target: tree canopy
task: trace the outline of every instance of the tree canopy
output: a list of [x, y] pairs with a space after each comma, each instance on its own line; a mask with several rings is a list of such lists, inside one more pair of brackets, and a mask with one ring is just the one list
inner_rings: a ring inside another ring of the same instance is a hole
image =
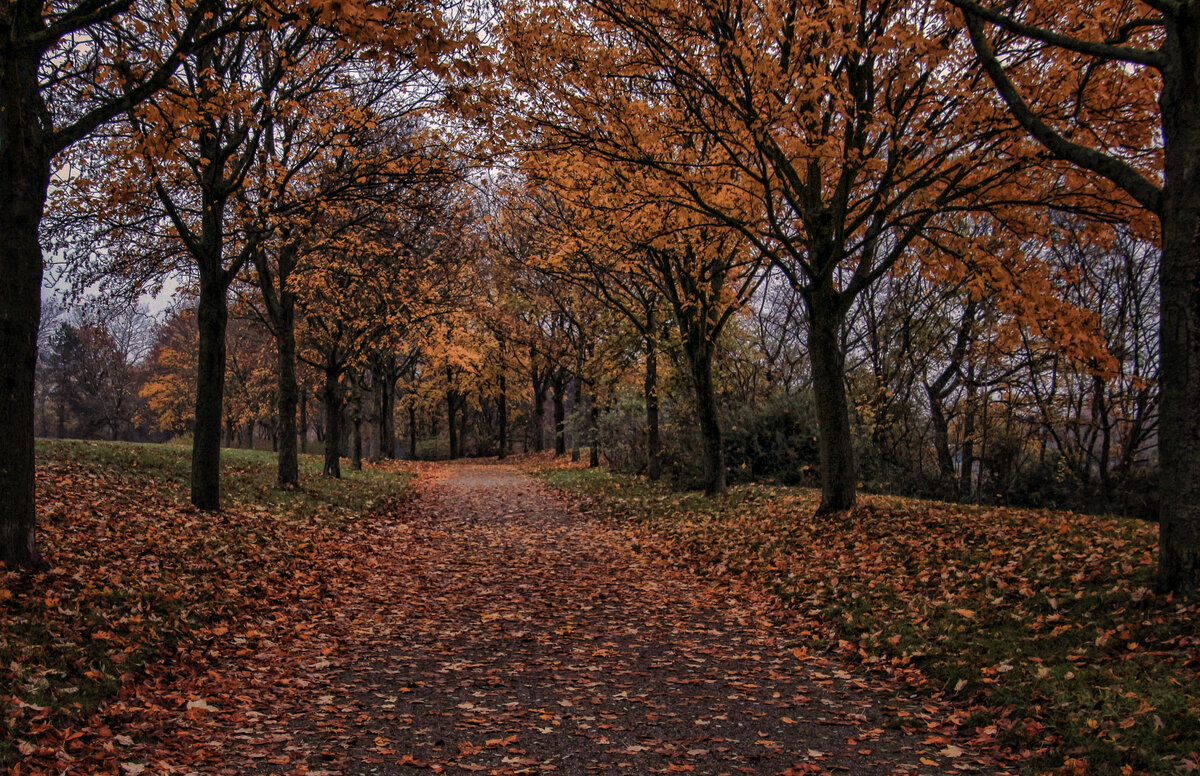
[[[1197, 311], [1200, 36], [1191, 3], [1090, 1], [1067, 10], [1042, 1], [890, 0], [815, 2], [545, 0], [480, 4], [342, 2], [293, 4], [17, 3], [1, 13], [0, 231], [4, 232], [0, 343], [12, 363], [0, 391], [9, 432], [0, 448], [0, 481], [13, 496], [0, 509], [0, 562], [38, 566], [32, 442], [36, 433], [148, 438], [191, 433], [193, 505], [219, 510], [221, 446], [267, 444], [279, 452], [278, 486], [300, 487], [298, 454], [319, 440], [327, 476], [340, 477], [342, 460], [554, 452], [721, 495], [731, 482], [765, 478], [820, 487], [820, 515], [855, 509], [862, 488], [958, 499], [1119, 511], [1160, 520], [1160, 584], [1181, 591], [1200, 583], [1200, 315]], [[85, 308], [96, 294], [128, 300], [177, 287], [171, 310], [141, 324], [142, 349], [122, 349], [120, 315], [39, 316], [46, 262], [52, 284]]]

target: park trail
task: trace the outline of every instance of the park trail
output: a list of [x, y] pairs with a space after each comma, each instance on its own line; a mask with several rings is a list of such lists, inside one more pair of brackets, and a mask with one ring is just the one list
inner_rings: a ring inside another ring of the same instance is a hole
[[669, 565], [621, 530], [581, 515], [570, 503], [508, 465], [467, 463], [423, 467], [412, 499], [389, 514], [377, 515], [341, 561], [349, 573], [323, 584], [307, 623], [270, 666], [244, 668], [246, 706], [220, 715], [228, 729], [216, 762], [205, 772], [305, 774], [785, 774], [1004, 773], [992, 757], [931, 723], [948, 710], [903, 695], [830, 656], [823, 644], [798, 635], [752, 596], [731, 594]]

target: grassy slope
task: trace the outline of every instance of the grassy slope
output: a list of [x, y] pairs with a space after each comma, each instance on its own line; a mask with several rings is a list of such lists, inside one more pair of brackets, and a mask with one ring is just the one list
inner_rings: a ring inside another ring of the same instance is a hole
[[545, 472], [551, 484], [586, 497], [595, 513], [647, 532], [647, 541], [683, 565], [713, 577], [740, 576], [773, 591], [799, 615], [810, 618], [834, 648], [879, 670], [915, 675], [929, 692], [949, 694], [971, 712], [966, 724], [997, 727], [1004, 741], [1024, 754], [1029, 772], [1168, 774], [1194, 770], [1200, 745], [1200, 614], [1196, 605], [1152, 593], [1156, 527], [1139, 522], [1041, 511], [978, 508], [887, 497], [866, 497], [855, 512], [815, 519], [815, 492], [764, 486], [737, 487], [726, 497], [708, 500], [633, 478], [579, 469], [558, 469]]
[[209, 633], [235, 618], [259, 615], [285, 596], [293, 580], [308, 572], [365, 512], [403, 493], [410, 476], [397, 468], [351, 471], [340, 481], [319, 477], [320, 458], [301, 456], [302, 489], [282, 492], [274, 487], [274, 454], [230, 449], [223, 452], [223, 511], [202, 513], [185, 505], [190, 451], [184, 447], [47, 440], [38, 444], [39, 541], [52, 568], [46, 575], [0, 574], [0, 765], [29, 752], [35, 741], [79, 725], [151, 662], [168, 660], [203, 628]]

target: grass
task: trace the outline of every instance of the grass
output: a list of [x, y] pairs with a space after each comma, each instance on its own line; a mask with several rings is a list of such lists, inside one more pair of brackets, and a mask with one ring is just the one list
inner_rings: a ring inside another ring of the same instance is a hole
[[713, 578], [741, 577], [772, 592], [798, 616], [808, 618], [829, 646], [847, 657], [921, 684], [927, 693], [948, 695], [964, 710], [963, 721], [982, 727], [994, 726], [1000, 739], [1019, 753], [1027, 773], [1172, 774], [1193, 771], [1200, 760], [1200, 618], [1195, 602], [1152, 592], [1157, 528], [1137, 521], [1044, 511], [973, 507], [869, 495], [855, 511], [816, 519], [817, 494], [809, 490], [745, 485], [716, 500], [597, 470], [549, 469], [543, 474], [555, 486], [585, 497], [594, 513], [645, 533], [645, 542], [682, 565]]
[[288, 606], [300, 582], [319, 573], [323, 560], [336, 552], [363, 514], [405, 494], [410, 475], [395, 466], [346, 471], [342, 481], [319, 477], [320, 458], [301, 456], [301, 489], [286, 492], [275, 487], [275, 458], [270, 452], [223, 450], [223, 510], [212, 514], [195, 510], [186, 503], [190, 450], [178, 446], [70, 441], [40, 441], [38, 447], [39, 544], [52, 569], [39, 574], [0, 572], [0, 765], [71, 742], [69, 731], [88, 726], [103, 729], [103, 705], [151, 667], [190, 653], [186, 645], [240, 619], [270, 620], [272, 609]]
[[[394, 469], [380, 469], [369, 466], [357, 471], [343, 464], [341, 480], [321, 476], [323, 457], [318, 455], [299, 455], [301, 489], [284, 491], [276, 487], [276, 454], [271, 452], [230, 448], [222, 450], [222, 502], [224, 506], [250, 505], [308, 513], [323, 509], [359, 511], [371, 508], [379, 499], [394, 495], [407, 482], [408, 474]], [[68, 461], [87, 466], [98, 472], [111, 472], [144, 477], [161, 493], [183, 502], [188, 496], [190, 469], [190, 448], [172, 444], [115, 443], [77, 440], [38, 440], [36, 450], [39, 459], [46, 461]]]

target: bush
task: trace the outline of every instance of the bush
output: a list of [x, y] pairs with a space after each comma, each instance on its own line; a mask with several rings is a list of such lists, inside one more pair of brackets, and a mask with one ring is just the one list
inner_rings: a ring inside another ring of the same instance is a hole
[[601, 413], [598, 419], [598, 432], [601, 455], [611, 470], [626, 474], [644, 473], [646, 466], [645, 406], [642, 397], [632, 392], [621, 392], [607, 409]]
[[[818, 476], [817, 463], [816, 427], [810, 399], [799, 396], [781, 396], [759, 407], [740, 407], [726, 413], [722, 420], [728, 478], [733, 482], [768, 480], [789, 484], [813, 484]], [[641, 474], [646, 470], [645, 402], [639, 394], [621, 393], [614, 402], [599, 418], [600, 449], [609, 468], [620, 473]], [[681, 488], [703, 487], [705, 466], [702, 442], [697, 424], [689, 405], [665, 401], [661, 411], [660, 432], [664, 479]]]
[[785, 484], [814, 484], [819, 476], [819, 456], [815, 415], [810, 398], [806, 395], [777, 396], [764, 405], [740, 407], [729, 413], [725, 435], [725, 448], [731, 481], [749, 481], [770, 480]]
[[415, 458], [418, 460], [441, 460], [449, 458], [449, 441], [448, 436], [444, 435], [437, 437], [418, 440], [416, 446], [416, 453]]

